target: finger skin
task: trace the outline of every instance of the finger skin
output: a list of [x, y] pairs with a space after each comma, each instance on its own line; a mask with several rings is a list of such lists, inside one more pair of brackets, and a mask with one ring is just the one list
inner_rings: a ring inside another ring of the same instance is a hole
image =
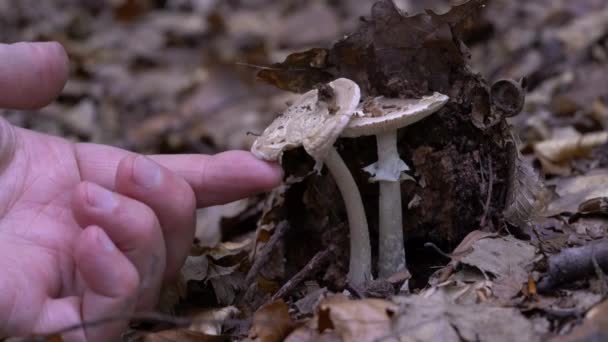
[[4, 118], [0, 117], [0, 176], [8, 165], [12, 162], [16, 146], [16, 135], [14, 127], [8, 122]]
[[[93, 322], [104, 319], [132, 314], [135, 309], [136, 298], [140, 281], [137, 271], [131, 263], [112, 242], [101, 227], [92, 226], [86, 228], [82, 233], [75, 248], [74, 255], [77, 269], [87, 286], [82, 298], [81, 307], [82, 318], [84, 322]], [[126, 329], [128, 322], [121, 321], [95, 326], [85, 327], [85, 334], [88, 342], [119, 340], [120, 334]]]
[[[245, 151], [230, 151], [212, 155], [154, 155], [149, 157], [155, 161], [183, 178], [193, 188], [199, 207], [223, 204], [263, 192], [270, 191], [281, 183], [283, 175], [280, 165], [259, 160], [250, 153]], [[76, 152], [80, 173], [83, 179], [99, 184], [109, 189], [114, 189], [114, 183], [117, 166], [121, 159], [132, 153], [118, 148], [93, 144], [76, 144]]]
[[0, 107], [12, 109], [33, 109], [42, 107], [53, 101], [63, 88], [67, 80], [68, 74], [68, 58], [64, 49], [59, 43], [53, 42], [46, 43], [28, 43], [0, 44], [0, 93]]
[[103, 227], [106, 233], [119, 249], [137, 269], [141, 282], [138, 309], [145, 310], [152, 309], [155, 304], [159, 294], [165, 268], [165, 244], [159, 222], [154, 212], [146, 205], [138, 201], [110, 191], [92, 183], [83, 182], [77, 188], [72, 199], [73, 214], [80, 226], [85, 227], [93, 225]]
[[150, 159], [140, 155], [131, 155], [124, 158], [119, 164], [115, 183], [117, 192], [144, 203], [153, 210], [156, 214], [162, 228], [167, 252], [167, 258], [165, 278], [169, 280], [177, 275], [188, 254], [193, 240], [195, 225], [196, 201], [192, 189], [185, 180]]
[[211, 156], [201, 155], [160, 155], [150, 157], [160, 164], [168, 166], [176, 173], [183, 177], [193, 188], [196, 193], [199, 207], [203, 207], [228, 203], [246, 197], [271, 190], [281, 183], [283, 175], [282, 170], [278, 164], [259, 160], [249, 152], [243, 151], [228, 151]]

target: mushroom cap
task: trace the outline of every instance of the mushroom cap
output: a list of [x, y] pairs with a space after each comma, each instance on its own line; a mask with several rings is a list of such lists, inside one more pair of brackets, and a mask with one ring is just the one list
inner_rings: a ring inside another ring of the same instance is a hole
[[444, 106], [450, 98], [448, 96], [438, 93], [418, 99], [411, 99], [389, 98], [380, 97], [373, 99], [371, 113], [365, 104], [358, 108], [359, 116], [351, 120], [346, 129], [342, 132], [342, 137], [354, 137], [370, 135], [375, 135], [391, 131], [395, 131], [400, 128], [410, 125], [436, 112]]
[[303, 146], [307, 153], [318, 162], [322, 161], [329, 150], [349, 123], [358, 105], [360, 98], [360, 88], [356, 83], [348, 79], [342, 78], [328, 83], [333, 93], [328, 101], [321, 100], [319, 96], [319, 90], [315, 89], [304, 94], [299, 98], [280, 116], [275, 119], [254, 142], [251, 151], [257, 158], [273, 161], [280, 161], [284, 151]]

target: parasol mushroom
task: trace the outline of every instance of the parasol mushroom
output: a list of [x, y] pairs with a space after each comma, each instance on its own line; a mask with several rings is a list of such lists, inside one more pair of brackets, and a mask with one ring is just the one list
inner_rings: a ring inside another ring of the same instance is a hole
[[357, 84], [350, 80], [342, 78], [329, 83], [326, 89], [330, 94], [327, 101], [322, 100], [319, 89], [312, 90], [304, 94], [280, 116], [275, 119], [254, 142], [251, 151], [258, 158], [274, 161], [280, 161], [284, 151], [302, 146], [309, 155], [315, 159], [317, 170], [324, 163], [335, 180], [345, 205], [350, 231], [350, 254], [348, 278], [349, 283], [355, 286], [361, 286], [371, 279], [371, 248], [367, 221], [359, 189], [345, 163], [333, 146], [350, 121], [359, 103], [360, 97], [360, 90]]
[[378, 162], [363, 169], [372, 175], [371, 181], [379, 181], [379, 253], [378, 268], [379, 276], [385, 278], [406, 269], [406, 264], [403, 234], [400, 183], [402, 172], [409, 169], [405, 162], [399, 158], [397, 146], [397, 130], [414, 123], [441, 109], [448, 100], [447, 96], [437, 93], [420, 99], [404, 99], [377, 97], [362, 105], [363, 115], [352, 119], [342, 134], [343, 137], [356, 137], [370, 135], [376, 135]]

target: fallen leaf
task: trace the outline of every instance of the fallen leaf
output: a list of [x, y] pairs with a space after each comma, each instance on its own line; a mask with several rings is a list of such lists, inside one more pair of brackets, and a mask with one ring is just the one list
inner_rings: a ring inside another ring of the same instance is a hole
[[547, 174], [554, 174], [567, 175], [569, 172], [569, 165], [575, 158], [589, 158], [593, 149], [607, 143], [608, 141], [608, 132], [597, 132], [595, 133], [579, 134], [570, 137], [550, 139], [538, 143], [534, 145], [534, 150], [544, 169]]
[[311, 326], [316, 332], [313, 338], [307, 341], [317, 341], [325, 338], [329, 335], [330, 340], [337, 335], [341, 341], [345, 342], [362, 341], [373, 341], [376, 339], [384, 337], [390, 329], [390, 325], [393, 314], [397, 308], [396, 305], [388, 301], [377, 299], [351, 300], [341, 294], [325, 299], [319, 306], [316, 317], [311, 321], [311, 325], [299, 328], [286, 339], [288, 341], [295, 341], [302, 340], [303, 336], [311, 336]]
[[511, 236], [505, 237], [488, 238], [475, 241], [472, 245], [472, 252], [465, 255], [460, 259], [461, 263], [473, 266], [485, 273], [490, 273], [495, 277], [493, 280], [494, 295], [499, 298], [505, 300], [511, 299], [514, 296], [522, 289], [528, 278], [532, 264], [536, 257], [536, 248], [527, 242], [517, 239]]
[[579, 326], [575, 327], [569, 334], [562, 336], [555, 337], [549, 340], [549, 342], [566, 342], [589, 341], [599, 341], [604, 340], [608, 334], [608, 301], [606, 300], [597, 305], [587, 312], [584, 322]]
[[386, 335], [395, 337], [400, 341], [412, 342], [417, 341], [439, 341], [446, 342], [477, 341], [507, 342], [514, 341], [541, 341], [531, 323], [515, 309], [509, 308], [494, 307], [482, 304], [453, 304], [443, 292], [439, 291], [428, 297], [419, 295], [395, 298], [395, 302], [399, 304], [399, 309], [391, 330], [387, 331]]
[[294, 329], [295, 323], [292, 319], [289, 313], [289, 309], [285, 302], [281, 299], [264, 306], [254, 313], [253, 318], [253, 323], [249, 334], [250, 340], [262, 342], [280, 342]]
[[580, 205], [584, 202], [595, 198], [608, 197], [608, 169], [597, 169], [591, 171], [584, 175], [565, 178], [560, 178], [555, 180], [550, 183], [556, 187], [555, 191], [559, 198], [549, 203], [547, 210], [544, 212], [544, 216], [548, 217], [565, 213], [576, 213]]
[[298, 93], [302, 93], [308, 91], [318, 84], [326, 83], [332, 79], [331, 74], [322, 70], [326, 65], [327, 61], [328, 51], [324, 49], [315, 48], [310, 50], [289, 55], [284, 62], [275, 64], [258, 72], [257, 77], [261, 80], [273, 85], [281, 89]]

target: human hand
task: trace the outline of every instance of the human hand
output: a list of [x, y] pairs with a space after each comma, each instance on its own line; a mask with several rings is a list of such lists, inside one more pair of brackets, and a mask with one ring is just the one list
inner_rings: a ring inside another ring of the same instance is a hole
[[[132, 313], [136, 310], [149, 310], [155, 305], [163, 281], [176, 276], [192, 244], [196, 208], [224, 203], [274, 188], [281, 180], [281, 172], [278, 166], [260, 161], [247, 152], [227, 152], [213, 156], [197, 155], [168, 155], [147, 157], [112, 147], [92, 144], [74, 144], [62, 139], [15, 127], [0, 117], [0, 337], [49, 333], [73, 325]], [[67, 79], [67, 57], [62, 47], [56, 43], [0, 45], [0, 108], [37, 108], [53, 100]], [[128, 323], [123, 321], [88, 327], [64, 335], [66, 341], [99, 341], [116, 340]]]

